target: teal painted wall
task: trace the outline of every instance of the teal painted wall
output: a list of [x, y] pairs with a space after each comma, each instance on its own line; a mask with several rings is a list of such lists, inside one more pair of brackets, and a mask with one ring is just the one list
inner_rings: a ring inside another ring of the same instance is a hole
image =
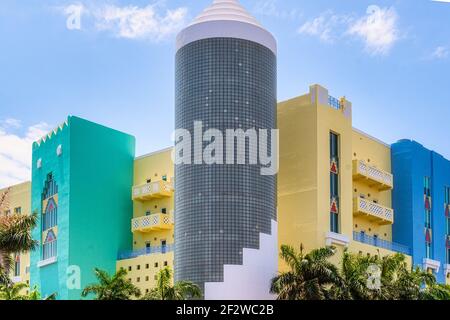
[[[133, 166], [135, 151], [135, 139], [131, 136], [73, 116], [68, 118], [68, 126], [40, 145], [33, 145], [32, 202], [32, 210], [41, 210], [41, 194], [47, 174], [52, 171], [58, 186], [58, 254], [56, 263], [40, 268], [36, 266], [41, 257], [40, 251], [33, 252], [31, 258], [31, 273], [32, 285], [38, 285], [43, 295], [58, 292], [58, 299], [80, 299], [82, 289], [87, 285], [96, 281], [93, 269], [98, 267], [111, 273], [115, 272], [116, 257], [119, 250], [130, 249], [132, 241], [132, 236], [129, 229], [132, 216], [131, 190], [133, 181]], [[67, 288], [68, 266], [79, 266], [81, 284], [80, 289]], [[41, 231], [39, 226], [33, 232], [33, 238], [40, 240]], [[56, 149], [61, 144], [64, 152], [59, 158], [56, 154]], [[37, 169], [36, 165], [38, 158], [42, 158], [42, 169]]]
[[[33, 238], [42, 243], [41, 222], [42, 204], [41, 197], [47, 176], [47, 174], [51, 172], [58, 186], [58, 224], [57, 247], [57, 262], [53, 264], [38, 268], [37, 263], [42, 260], [42, 249], [41, 245], [37, 250], [31, 252], [30, 261], [30, 283], [31, 287], [37, 285], [41, 291], [42, 296], [46, 296], [56, 292], [58, 293], [58, 299], [67, 299], [68, 297], [65, 287], [66, 272], [69, 264], [69, 257], [67, 248], [69, 247], [69, 234], [70, 230], [69, 226], [70, 180], [70, 129], [65, 125], [61, 131], [59, 128], [57, 134], [53, 134], [52, 137], [39, 145], [33, 143], [32, 164], [32, 212], [37, 212], [39, 218], [37, 227], [32, 232]], [[63, 152], [61, 156], [57, 157], [56, 150], [59, 145], [63, 145]], [[38, 159], [42, 159], [42, 167], [38, 170], [37, 165]]]
[[[93, 268], [98, 267], [111, 273], [115, 272], [117, 255], [119, 250], [129, 249], [132, 243], [132, 235], [130, 231], [132, 215], [132, 203], [131, 198], [135, 149], [135, 138], [122, 133], [72, 116], [70, 126], [71, 130], [70, 141], [71, 148], [70, 165], [71, 184], [70, 201], [70, 257], [69, 261], [71, 265], [78, 265], [81, 269], [82, 288], [89, 283], [96, 282]], [[69, 299], [76, 299], [81, 295], [81, 290], [70, 290]]]

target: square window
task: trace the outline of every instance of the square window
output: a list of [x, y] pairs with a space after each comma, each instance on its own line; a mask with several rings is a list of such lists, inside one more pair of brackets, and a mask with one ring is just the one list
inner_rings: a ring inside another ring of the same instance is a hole
[[158, 268], [158, 264], [157, 261], [154, 265], [155, 268]]
[[128, 271], [132, 271], [132, 267], [130, 265], [128, 268]]
[[149, 276], [146, 276], [145, 280], [148, 281], [149, 281]]
[[149, 269], [149, 264], [146, 264], [146, 269]]
[[140, 267], [142, 266], [138, 265], [137, 266], [137, 270], [140, 270]]
[[137, 277], [137, 282], [140, 282], [140, 277]]
[[164, 263], [164, 266], [168, 266], [168, 262], [166, 260]]

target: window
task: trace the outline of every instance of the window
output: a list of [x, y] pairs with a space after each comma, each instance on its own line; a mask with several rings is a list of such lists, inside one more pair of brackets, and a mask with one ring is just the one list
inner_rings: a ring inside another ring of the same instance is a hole
[[48, 230], [44, 241], [42, 250], [43, 260], [46, 260], [57, 256], [57, 242], [56, 237], [54, 232], [52, 229]]
[[424, 177], [424, 195], [425, 201], [424, 205], [425, 213], [424, 211], [425, 217], [425, 250], [426, 258], [431, 259], [433, 258], [432, 243], [432, 229], [433, 225], [432, 223], [433, 219], [432, 215], [431, 194], [431, 177]]
[[167, 249], [167, 244], [166, 240], [161, 240], [161, 253], [165, 254]]
[[168, 262], [166, 261], [164, 261], [164, 266], [167, 267], [168, 266]]
[[145, 281], [149, 281], [149, 276], [146, 276]]
[[21, 207], [18, 207], [14, 209], [14, 213], [17, 214], [21, 214], [22, 210], [21, 212]]
[[165, 214], [167, 213], [167, 209], [166, 208], [162, 208], [161, 211], [164, 215]]
[[155, 268], [158, 268], [158, 264], [157, 261], [154, 265]]
[[14, 272], [14, 276], [16, 277], [20, 276], [20, 255], [17, 254], [15, 257]]
[[150, 179], [147, 179], [146, 181], [148, 185], [149, 182], [150, 184], [152, 180]]
[[137, 270], [140, 270], [141, 266], [139, 265], [137, 265]]
[[163, 181], [167, 181], [167, 175], [163, 175], [162, 178]]
[[140, 282], [140, 277], [137, 277], [137, 282]]
[[150, 216], [151, 215], [151, 211], [146, 211], [146, 216]]
[[431, 229], [431, 211], [429, 210], [425, 210], [425, 227], [429, 229]]
[[132, 272], [132, 267], [130, 265], [128, 268], [129, 273], [131, 270]]
[[149, 264], [146, 264], [146, 269], [149, 269]]
[[340, 233], [339, 226], [339, 136], [331, 131], [330, 133], [330, 232]]

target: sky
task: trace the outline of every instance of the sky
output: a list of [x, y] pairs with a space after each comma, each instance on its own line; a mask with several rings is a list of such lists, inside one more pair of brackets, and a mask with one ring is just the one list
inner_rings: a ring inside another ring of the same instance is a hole
[[[137, 142], [137, 156], [171, 146], [171, 136], [174, 126], [174, 62], [176, 34], [213, 0], [0, 0], [0, 188], [30, 179], [31, 143], [62, 122], [71, 114], [135, 135]], [[450, 1], [404, 0], [241, 0], [242, 4], [278, 39], [278, 97], [280, 101], [307, 93], [311, 84], [319, 83], [329, 89], [331, 95], [338, 97], [344, 96], [353, 103], [353, 126], [390, 144], [404, 138], [415, 140], [450, 159]]]

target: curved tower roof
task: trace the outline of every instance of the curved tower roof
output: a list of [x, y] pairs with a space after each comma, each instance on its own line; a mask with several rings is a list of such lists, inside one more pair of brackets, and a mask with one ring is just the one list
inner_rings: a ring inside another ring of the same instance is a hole
[[186, 45], [192, 42], [203, 39], [220, 37], [237, 38], [256, 42], [269, 48], [276, 54], [277, 50], [276, 40], [270, 32], [263, 28], [259, 22], [251, 15], [246, 10], [237, 0], [214, 0], [212, 4], [208, 7], [187, 27], [178, 34], [177, 41], [177, 50]]

